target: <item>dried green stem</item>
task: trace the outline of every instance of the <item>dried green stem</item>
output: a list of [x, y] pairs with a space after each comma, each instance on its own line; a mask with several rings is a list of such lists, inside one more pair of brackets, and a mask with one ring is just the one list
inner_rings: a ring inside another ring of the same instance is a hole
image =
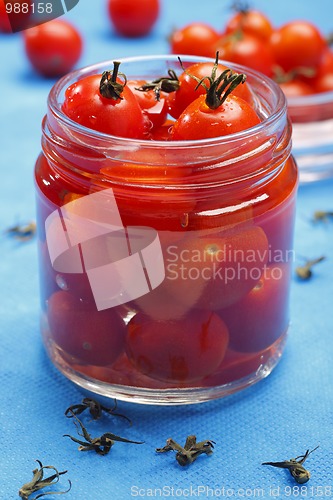
[[[101, 95], [106, 98], [114, 100], [122, 99], [121, 95], [127, 82], [126, 76], [122, 73], [119, 73], [119, 67], [121, 63], [118, 61], [113, 61], [113, 70], [111, 71], [108, 70], [103, 72], [100, 82], [99, 90]], [[121, 76], [125, 81], [121, 83], [116, 79]]]

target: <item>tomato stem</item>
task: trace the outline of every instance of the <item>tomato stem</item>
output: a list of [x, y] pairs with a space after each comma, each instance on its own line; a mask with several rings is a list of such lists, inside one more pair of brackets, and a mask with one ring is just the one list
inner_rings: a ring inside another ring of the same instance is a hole
[[[119, 72], [119, 67], [121, 63], [118, 61], [113, 61], [113, 70], [111, 71], [108, 70], [103, 72], [100, 82], [99, 90], [101, 95], [106, 98], [114, 100], [122, 99], [121, 95], [127, 82], [126, 76], [122, 73]], [[120, 75], [124, 80], [123, 84], [117, 80], [117, 79]]]
[[170, 69], [169, 68], [167, 77], [161, 77], [152, 81], [153, 82], [148, 82], [137, 88], [135, 90], [144, 91], [154, 90], [156, 100], [160, 102], [160, 95], [161, 91], [168, 93], [170, 93], [178, 90], [180, 86], [180, 83], [178, 79], [177, 75], [174, 70]]
[[285, 83], [290, 82], [298, 77], [303, 77], [310, 78], [315, 76], [316, 72], [315, 68], [311, 67], [296, 67], [286, 73], [279, 65], [273, 65], [273, 80], [278, 83]]
[[[233, 72], [230, 68], [225, 70], [216, 78], [216, 74], [218, 67], [218, 62], [219, 52], [217, 52], [215, 62], [210, 76], [205, 77], [201, 79], [187, 72], [183, 66], [180, 58], [178, 58], [183, 70], [192, 78], [198, 82], [196, 89], [201, 85], [205, 88], [207, 94], [206, 97], [206, 104], [211, 109], [217, 109], [235, 89], [238, 85], [246, 81], [246, 74]], [[206, 85], [205, 80], [208, 80], [209, 86]]]
[[246, 0], [236, 0], [232, 3], [231, 8], [231, 9], [242, 14], [246, 14], [249, 12], [250, 8], [250, 3]]

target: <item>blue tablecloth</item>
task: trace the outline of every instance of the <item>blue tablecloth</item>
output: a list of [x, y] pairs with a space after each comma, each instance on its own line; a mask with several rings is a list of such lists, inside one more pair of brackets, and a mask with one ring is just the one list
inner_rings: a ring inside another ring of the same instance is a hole
[[[36, 241], [19, 242], [6, 233], [6, 227], [35, 219], [33, 175], [34, 163], [40, 149], [40, 124], [46, 109], [47, 95], [54, 81], [41, 78], [34, 73], [25, 57], [21, 35], [0, 35], [0, 172], [2, 184], [0, 198], [0, 264], [1, 288], [0, 311], [0, 499], [5, 500], [17, 499], [19, 486], [30, 480], [37, 459], [68, 472], [53, 489], [67, 489], [67, 476], [72, 482], [72, 489], [64, 498], [79, 500], [93, 500], [162, 497], [250, 497], [273, 498], [333, 496], [332, 459], [333, 439], [333, 326], [332, 307], [333, 285], [333, 221], [314, 224], [312, 218], [314, 210], [333, 210], [333, 181], [299, 186], [295, 242], [296, 255], [310, 257], [327, 256], [326, 260], [316, 266], [313, 278], [308, 282], [292, 281], [290, 337], [282, 360], [270, 376], [254, 386], [228, 398], [198, 405], [169, 407], [144, 406], [120, 402], [118, 411], [132, 419], [132, 427], [123, 418], [109, 417], [87, 424], [93, 437], [108, 431], [136, 440], [146, 441], [143, 445], [116, 443], [109, 455], [102, 457], [92, 452], [82, 453], [64, 434], [77, 435], [73, 422], [64, 416], [64, 409], [82, 399], [82, 393], [53, 368], [44, 352], [39, 333], [39, 300]], [[113, 34], [106, 12], [106, 0], [82, 0], [66, 17], [77, 25], [84, 35], [85, 47], [79, 66], [125, 56], [165, 53], [169, 51], [167, 37], [172, 29], [194, 20], [207, 21], [220, 30], [230, 13], [226, 2], [217, 1], [164, 0], [159, 21], [151, 35], [141, 39], [124, 39]], [[289, 19], [306, 18], [316, 23], [327, 35], [332, 28], [332, 0], [322, 0], [316, 3], [305, 0], [270, 2], [258, 0], [254, 4], [268, 13], [277, 25]], [[169, 436], [182, 444], [188, 434], [196, 434], [199, 440], [212, 439], [217, 443], [211, 457], [201, 456], [191, 467], [181, 468], [172, 454], [157, 455], [154, 448], [163, 446]], [[283, 460], [298, 456], [319, 445], [305, 464], [313, 475], [305, 487], [298, 487], [286, 470], [264, 467], [261, 462]]]

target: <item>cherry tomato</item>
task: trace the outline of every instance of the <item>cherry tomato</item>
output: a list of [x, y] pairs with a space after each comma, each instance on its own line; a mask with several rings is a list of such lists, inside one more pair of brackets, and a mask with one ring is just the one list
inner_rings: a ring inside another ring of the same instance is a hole
[[311, 68], [315, 69], [319, 64], [325, 49], [325, 41], [319, 30], [311, 22], [303, 21], [292, 21], [283, 25], [274, 31], [271, 37], [271, 45], [276, 64], [287, 72], [296, 68]]
[[202, 386], [209, 387], [214, 387], [236, 381], [253, 374], [257, 375], [258, 371], [272, 356], [274, 354], [271, 349], [268, 349], [259, 353], [246, 353], [238, 352], [228, 347], [224, 358], [221, 364], [213, 374], [205, 378], [202, 382]]
[[126, 350], [129, 358], [137, 369], [150, 377], [162, 380], [188, 382], [201, 379], [214, 371], [223, 359], [228, 343], [228, 331], [224, 323], [215, 313], [209, 312], [192, 311], [189, 315], [180, 320], [156, 321], [141, 313], [136, 314], [129, 323], [126, 341]]
[[323, 56], [317, 68], [315, 76], [310, 80], [313, 85], [314, 91], [318, 93], [325, 92], [333, 90], [333, 52], [328, 46], [324, 52]]
[[299, 78], [294, 78], [294, 79], [287, 81], [278, 83], [287, 98], [295, 97], [299, 96], [310, 95], [314, 93], [312, 87], [303, 80]]
[[[169, 110], [170, 115], [175, 118], [178, 118], [188, 105], [198, 97], [203, 94], [207, 94], [203, 85], [198, 85], [198, 81], [210, 76], [211, 76], [214, 64], [210, 63], [196, 63], [189, 66], [185, 71], [180, 74], [178, 78], [180, 86], [178, 90], [169, 94], [168, 98]], [[237, 86], [233, 92], [233, 94], [238, 96], [251, 103], [252, 101], [252, 94], [246, 82], [243, 84]], [[218, 64], [216, 76], [219, 76], [227, 67], [222, 64]]]
[[0, 0], [0, 32], [6, 33], [10, 33], [20, 31], [28, 27], [29, 22], [32, 11], [32, 5], [25, 0], [17, 0], [10, 2], [5, 2], [5, 0]]
[[65, 100], [63, 104], [63, 112], [73, 120], [86, 127], [105, 133], [122, 137], [139, 138], [145, 138], [147, 134], [147, 121], [136, 98], [130, 89], [125, 85], [120, 97], [116, 99], [105, 97], [101, 94], [100, 85], [102, 75], [90, 75], [76, 82], [66, 89], [65, 96]]
[[152, 130], [151, 134], [151, 138], [152, 140], [161, 141], [167, 141], [171, 139], [171, 134], [170, 136], [171, 129], [174, 123], [174, 120], [168, 119], [167, 119], [162, 126], [158, 127], [157, 128]]
[[0, 3], [0, 32], [6, 33], [10, 33], [13, 31], [12, 30], [8, 16], [7, 12], [6, 11], [6, 6], [4, 0], [1, 0]]
[[315, 80], [314, 87], [316, 93], [329, 92], [333, 90], [333, 70], [332, 72], [324, 74]]
[[148, 34], [152, 29], [158, 18], [160, 9], [160, 4], [159, 0], [108, 0], [108, 13], [111, 21], [116, 31], [121, 35], [128, 37], [140, 37]]
[[58, 19], [52, 20], [24, 31], [24, 43], [27, 56], [35, 70], [42, 75], [48, 77], [57, 77], [65, 74], [71, 70], [78, 61], [81, 55], [83, 45], [81, 35], [74, 26], [65, 20]]
[[52, 339], [66, 354], [75, 357], [78, 362], [100, 366], [112, 364], [117, 358], [122, 351], [124, 346], [125, 330], [124, 322], [114, 309], [109, 309], [98, 311], [94, 308], [76, 297], [69, 292], [65, 291], [58, 291], [51, 296], [48, 302], [48, 321]]
[[147, 82], [143, 80], [128, 80], [127, 83], [127, 87], [131, 89], [131, 90], [137, 99], [141, 108], [147, 116], [150, 121], [152, 125], [153, 129], [155, 129], [163, 125], [166, 120], [168, 112], [168, 107], [167, 94], [160, 92], [160, 96], [159, 101], [156, 97], [154, 90], [146, 90], [148, 91], [136, 90], [142, 86]]
[[229, 34], [239, 30], [257, 37], [265, 41], [269, 40], [270, 37], [273, 31], [273, 28], [271, 22], [267, 16], [260, 11], [251, 9], [237, 12], [230, 18], [226, 24], [225, 29], [225, 33]]
[[261, 278], [254, 288], [244, 297], [239, 301], [228, 308], [223, 309], [220, 314], [227, 325], [230, 333], [230, 347], [238, 351], [245, 352], [256, 352], [270, 347], [280, 336], [286, 332], [289, 322], [289, 311], [288, 307], [289, 301], [289, 288], [290, 272], [287, 265], [277, 264], [273, 264], [265, 268]]
[[171, 138], [174, 140], [192, 140], [210, 138], [228, 135], [250, 128], [260, 123], [260, 120], [255, 111], [248, 103], [241, 98], [231, 93], [217, 109], [212, 109], [206, 104], [206, 95], [201, 95], [186, 108], [176, 121], [171, 132]]
[[[268, 240], [263, 230], [257, 226], [244, 226], [240, 224], [223, 231], [201, 237], [186, 237], [178, 242], [172, 243], [166, 249], [164, 258], [166, 271], [166, 277], [161, 286], [178, 304], [178, 311], [182, 304], [189, 309], [194, 307], [211, 310], [218, 310], [235, 303], [244, 296], [258, 283], [268, 257]], [[158, 294], [159, 287], [155, 290]]]
[[214, 46], [217, 42], [220, 36], [214, 28], [208, 24], [200, 22], [194, 22], [172, 32], [169, 39], [172, 54], [184, 54], [201, 56], [214, 57]]
[[249, 67], [266, 75], [271, 77], [273, 72], [274, 58], [270, 45], [259, 38], [244, 32], [235, 32], [234, 35], [223, 35], [215, 46], [215, 50], [219, 52], [219, 58]]

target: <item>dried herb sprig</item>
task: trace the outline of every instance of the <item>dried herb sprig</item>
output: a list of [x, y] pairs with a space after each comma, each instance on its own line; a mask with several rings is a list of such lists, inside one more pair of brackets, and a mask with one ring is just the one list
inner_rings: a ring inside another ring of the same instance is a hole
[[322, 262], [326, 258], [323, 256], [318, 257], [320, 258], [310, 259], [312, 260], [307, 260], [304, 265], [300, 266], [296, 266], [295, 273], [298, 278], [302, 280], [307, 280], [311, 278], [313, 274], [312, 267], [318, 263]]
[[171, 451], [176, 451], [176, 460], [182, 467], [193, 463], [201, 454], [212, 455], [215, 442], [211, 440], [206, 440], [199, 442], [196, 441], [196, 435], [191, 435], [187, 437], [184, 447], [181, 446], [171, 438], [167, 439], [166, 444], [163, 448], [157, 448], [155, 452], [161, 453]]
[[[41, 461], [36, 460], [40, 467], [33, 470], [33, 479], [29, 482], [23, 485], [19, 490], [19, 496], [24, 500], [28, 500], [31, 495], [42, 489], [55, 484], [59, 481], [61, 475], [66, 474], [68, 471], [63, 471], [59, 472], [54, 466], [43, 466]], [[69, 484], [69, 488], [64, 491], [50, 491], [39, 494], [33, 499], [36, 500], [44, 496], [51, 495], [59, 495], [64, 494], [70, 491], [71, 487], [71, 482], [72, 481], [68, 480]], [[53, 470], [54, 474], [44, 479], [44, 472], [46, 469]]]
[[328, 211], [316, 210], [313, 215], [313, 221], [315, 222], [319, 222], [319, 221], [323, 222], [327, 222], [329, 219], [333, 219], [333, 211]]
[[36, 223], [33, 221], [30, 222], [25, 224], [17, 224], [6, 229], [6, 233], [10, 234], [17, 239], [21, 241], [25, 241], [30, 239], [33, 238], [36, 232]]
[[292, 459], [280, 462], [265, 462], [261, 465], [268, 465], [280, 468], [284, 468], [288, 469], [290, 473], [297, 483], [303, 484], [309, 481], [311, 475], [309, 471], [304, 468], [303, 464], [310, 454], [320, 446], [318, 446], [312, 450], [307, 450], [305, 454]]
[[[118, 61], [113, 61], [113, 71], [108, 70], [103, 72], [101, 77], [99, 89], [101, 95], [106, 98], [114, 100], [123, 99], [122, 94], [123, 90], [127, 83], [127, 79], [124, 73], [119, 73], [119, 67], [121, 63]], [[119, 80], [120, 76], [123, 80], [122, 84]]]
[[84, 398], [81, 403], [72, 405], [66, 409], [65, 414], [66, 417], [71, 418], [75, 415], [81, 415], [84, 411], [88, 409], [91, 416], [94, 421], [102, 417], [103, 412], [108, 414], [126, 419], [131, 425], [132, 421], [126, 416], [118, 413], [116, 413], [117, 405], [117, 399], [114, 400], [114, 405], [111, 409], [104, 406], [97, 401], [90, 398]]
[[78, 431], [78, 435], [84, 438], [84, 440], [79, 439], [67, 434], [64, 435], [64, 437], [69, 437], [73, 441], [79, 444], [78, 451], [94, 451], [100, 455], [105, 455], [109, 453], [112, 447], [116, 441], [127, 443], [138, 444], [143, 444], [143, 442], [139, 442], [126, 439], [109, 432], [105, 433], [101, 437], [92, 438], [83, 424], [78, 418], [77, 416], [73, 414], [74, 422], [76, 426]]

